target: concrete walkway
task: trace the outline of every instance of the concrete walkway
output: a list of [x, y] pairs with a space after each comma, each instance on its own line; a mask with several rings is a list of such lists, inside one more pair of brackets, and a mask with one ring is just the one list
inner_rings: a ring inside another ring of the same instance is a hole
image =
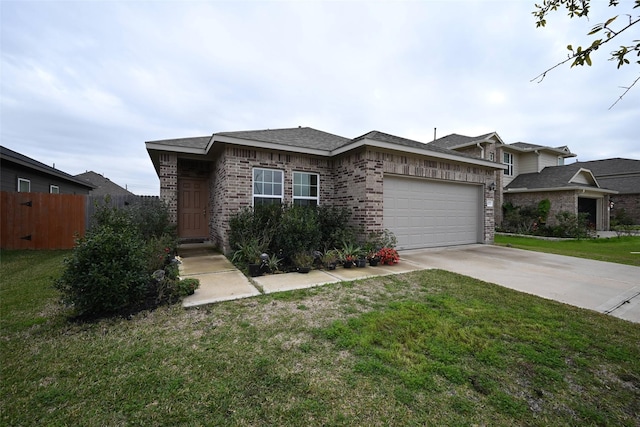
[[200, 287], [195, 293], [184, 300], [183, 305], [189, 307], [277, 292], [307, 288], [332, 283], [362, 279], [370, 277], [403, 273], [416, 270], [436, 268], [454, 272], [531, 294], [608, 314], [640, 324], [640, 267], [631, 266], [489, 245], [471, 245], [443, 248], [401, 251], [401, 263], [395, 265], [345, 269], [340, 267], [333, 271], [313, 270], [307, 274], [292, 273], [267, 275], [249, 279], [239, 271], [222, 255], [215, 253], [212, 247], [204, 245], [182, 245], [179, 250], [182, 261], [180, 272], [181, 277], [192, 277], [200, 279]]

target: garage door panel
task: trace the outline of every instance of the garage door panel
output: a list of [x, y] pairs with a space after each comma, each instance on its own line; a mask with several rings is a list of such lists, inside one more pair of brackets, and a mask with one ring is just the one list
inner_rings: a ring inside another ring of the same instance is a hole
[[477, 243], [479, 241], [481, 198], [480, 186], [446, 182], [394, 177], [384, 177], [384, 206], [383, 210], [385, 227], [392, 231], [398, 239], [398, 249], [407, 249]]

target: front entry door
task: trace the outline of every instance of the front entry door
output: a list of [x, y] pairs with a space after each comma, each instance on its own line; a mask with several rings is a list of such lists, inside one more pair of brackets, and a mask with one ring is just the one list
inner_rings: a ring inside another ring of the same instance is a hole
[[207, 208], [208, 192], [207, 180], [190, 179], [179, 179], [178, 208], [178, 236], [181, 238], [207, 238], [208, 234]]

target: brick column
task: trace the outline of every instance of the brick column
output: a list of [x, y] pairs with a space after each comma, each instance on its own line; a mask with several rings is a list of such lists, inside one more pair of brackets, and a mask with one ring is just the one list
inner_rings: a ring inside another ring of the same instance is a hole
[[170, 220], [173, 224], [177, 224], [178, 191], [177, 178], [177, 155], [172, 153], [164, 153], [159, 156], [160, 173], [159, 171], [160, 187], [160, 197], [167, 205], [169, 210]]

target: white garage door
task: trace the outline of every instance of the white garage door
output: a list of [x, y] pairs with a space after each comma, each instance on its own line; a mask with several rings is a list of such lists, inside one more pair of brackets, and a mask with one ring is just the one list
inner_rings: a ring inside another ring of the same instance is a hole
[[411, 249], [477, 243], [481, 241], [481, 211], [482, 207], [481, 186], [408, 178], [384, 177], [384, 226], [395, 234], [398, 240], [398, 249]]

